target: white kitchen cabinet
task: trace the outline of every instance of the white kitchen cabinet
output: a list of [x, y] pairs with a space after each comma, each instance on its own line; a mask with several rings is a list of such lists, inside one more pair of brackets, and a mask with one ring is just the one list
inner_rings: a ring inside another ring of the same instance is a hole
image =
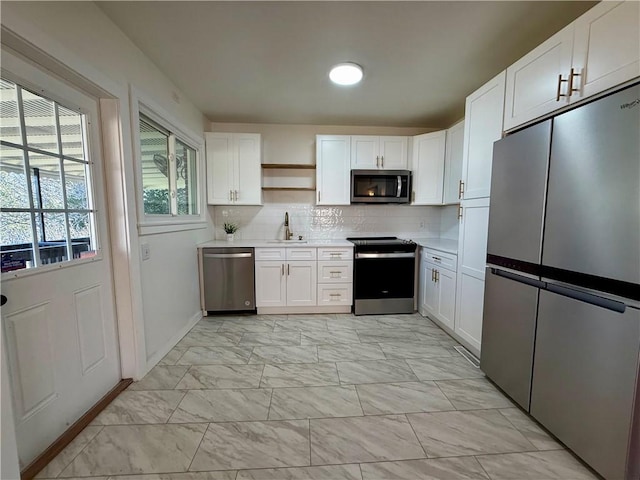
[[462, 180], [463, 147], [464, 143], [464, 119], [448, 129], [446, 135], [445, 159], [444, 172], [443, 199], [443, 204], [455, 204], [460, 202], [460, 184]]
[[579, 101], [640, 76], [640, 3], [632, 0], [623, 2], [601, 2], [513, 64], [507, 70], [504, 123], [505, 130], [509, 130], [575, 102]]
[[465, 109], [465, 120], [462, 174], [462, 196], [464, 200], [489, 197], [490, 191], [493, 143], [502, 137], [505, 84], [505, 72], [502, 72], [466, 98]]
[[286, 287], [285, 264], [281, 261], [255, 261], [256, 307], [282, 307], [286, 306]]
[[461, 203], [460, 210], [460, 218], [457, 277], [457, 296], [455, 316], [454, 332], [460, 336], [474, 354], [479, 355], [480, 351], [482, 326], [483, 297], [487, 244], [489, 205], [489, 198], [466, 200]]
[[412, 179], [412, 205], [442, 205], [445, 161], [446, 130], [435, 132], [412, 137], [412, 156], [411, 169], [413, 174]]
[[455, 268], [456, 256], [442, 253], [423, 248], [421, 256], [420, 285], [420, 313], [441, 323], [452, 331], [454, 330], [454, 324], [456, 292], [456, 275]]
[[318, 135], [316, 139], [316, 205], [350, 205], [350, 158], [351, 136], [340, 136]]
[[287, 306], [315, 306], [317, 303], [317, 261], [288, 261], [286, 265], [286, 302]]
[[407, 169], [408, 161], [408, 137], [402, 136], [351, 136], [351, 156], [350, 154], [351, 169], [383, 169], [390, 170]]
[[207, 168], [207, 196], [208, 204], [215, 205], [262, 205], [261, 177], [261, 139], [260, 134], [243, 133], [213, 133], [205, 132], [206, 144]]

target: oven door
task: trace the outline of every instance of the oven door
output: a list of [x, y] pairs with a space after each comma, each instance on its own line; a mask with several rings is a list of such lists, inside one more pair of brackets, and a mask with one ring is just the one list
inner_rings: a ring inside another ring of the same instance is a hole
[[351, 203], [409, 203], [409, 193], [411, 190], [411, 172], [403, 170], [389, 171], [382, 172], [377, 170], [351, 170]]
[[403, 252], [401, 253], [356, 253], [354, 265], [354, 296], [355, 300], [376, 299], [395, 299], [400, 298], [413, 300], [415, 283], [415, 252]]

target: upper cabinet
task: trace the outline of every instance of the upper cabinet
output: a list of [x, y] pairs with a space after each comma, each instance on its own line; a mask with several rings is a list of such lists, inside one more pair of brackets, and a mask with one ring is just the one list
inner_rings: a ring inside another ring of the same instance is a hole
[[464, 139], [463, 150], [462, 181], [460, 185], [461, 199], [465, 200], [479, 198], [489, 197], [490, 193], [492, 154], [493, 156], [493, 143], [502, 137], [505, 82], [505, 72], [502, 72], [466, 98], [465, 109]]
[[464, 119], [447, 130], [446, 137], [444, 177], [443, 204], [454, 204], [460, 202], [461, 195], [460, 190], [462, 179], [463, 148], [464, 142]]
[[316, 201], [318, 205], [350, 205], [350, 155], [351, 137], [344, 135], [317, 135], [316, 140]]
[[207, 199], [209, 205], [262, 205], [261, 174], [261, 139], [260, 134], [243, 133], [205, 133], [207, 164]]
[[442, 131], [419, 135], [412, 138], [412, 156], [411, 169], [413, 174], [412, 183], [412, 205], [438, 205], [442, 204], [443, 194], [443, 180], [445, 165], [445, 155], [446, 131]]
[[408, 137], [402, 136], [351, 136], [351, 169], [386, 169], [390, 170], [407, 169], [408, 159], [407, 151], [408, 147]]
[[576, 20], [523, 57], [507, 69], [504, 128], [509, 130], [572, 103], [583, 99], [640, 76], [640, 3], [636, 1], [621, 2], [601, 2]]

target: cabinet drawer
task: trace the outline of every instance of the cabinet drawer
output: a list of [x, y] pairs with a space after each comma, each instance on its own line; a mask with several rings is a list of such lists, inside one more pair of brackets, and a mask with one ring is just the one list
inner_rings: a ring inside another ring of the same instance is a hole
[[353, 274], [353, 261], [318, 261], [318, 283], [348, 283], [352, 282]]
[[301, 248], [298, 247], [294, 248], [286, 248], [286, 260], [316, 260], [316, 248], [310, 248], [306, 247]]
[[352, 305], [352, 283], [348, 284], [318, 284], [318, 290], [317, 301], [319, 306], [324, 305]]
[[455, 272], [456, 271], [457, 257], [458, 256], [426, 248], [423, 248], [423, 259], [428, 262], [442, 267], [451, 270]]
[[318, 251], [318, 260], [353, 260], [353, 249], [346, 247], [331, 248], [327, 247], [322, 247], [317, 249]]
[[256, 261], [267, 260], [285, 260], [285, 248], [255, 248], [255, 257]]

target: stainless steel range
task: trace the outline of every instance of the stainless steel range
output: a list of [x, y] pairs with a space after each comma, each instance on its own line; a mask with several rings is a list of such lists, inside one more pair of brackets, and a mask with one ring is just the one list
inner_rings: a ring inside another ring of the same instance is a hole
[[354, 253], [354, 311], [355, 315], [376, 314], [413, 313], [414, 309], [416, 254], [417, 245], [413, 241], [399, 239], [395, 237], [359, 237], [346, 239], [355, 244]]

